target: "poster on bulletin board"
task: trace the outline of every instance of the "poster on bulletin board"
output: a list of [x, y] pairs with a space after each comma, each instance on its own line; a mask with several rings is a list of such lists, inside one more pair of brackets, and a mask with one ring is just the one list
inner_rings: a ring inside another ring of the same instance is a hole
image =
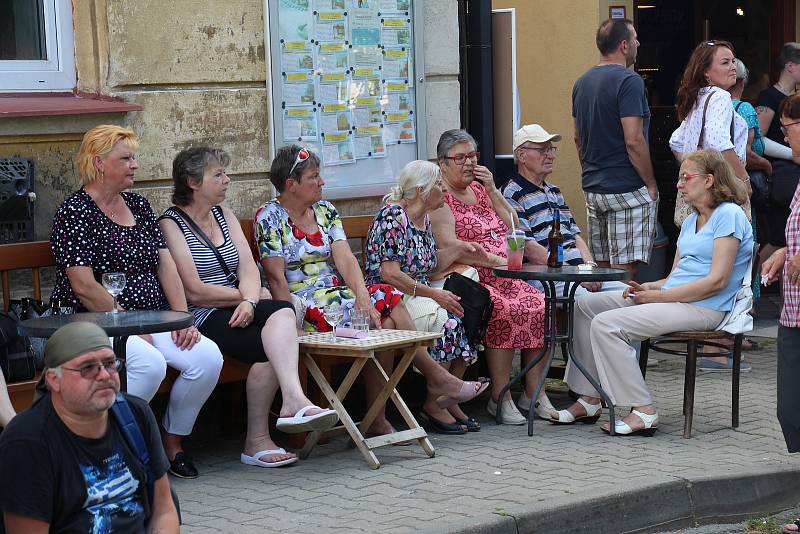
[[270, 114], [271, 156], [281, 146], [296, 143], [311, 149], [321, 158], [326, 199], [367, 197], [386, 194], [405, 163], [426, 157], [422, 29], [424, 13], [423, 0], [264, 0], [266, 49]]

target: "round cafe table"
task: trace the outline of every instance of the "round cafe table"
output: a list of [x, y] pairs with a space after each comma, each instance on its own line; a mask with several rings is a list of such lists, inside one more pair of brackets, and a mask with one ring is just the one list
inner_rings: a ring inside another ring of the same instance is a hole
[[[573, 344], [573, 318], [575, 293], [582, 282], [592, 282], [619, 281], [627, 277], [627, 271], [620, 269], [600, 267], [593, 267], [589, 269], [580, 269], [575, 266], [567, 266], [552, 268], [545, 265], [525, 264], [521, 270], [508, 270], [503, 266], [492, 269], [498, 277], [520, 279], [528, 281], [537, 280], [541, 282], [545, 292], [545, 322], [544, 327], [545, 345], [543, 353], [526, 365], [519, 374], [512, 378], [499, 394], [501, 400], [510, 387], [517, 382], [544, 357], [547, 357], [546, 370], [552, 364], [557, 344], [565, 344], [569, 361], [574, 364], [598, 392], [608, 407], [610, 418], [610, 434], [614, 434], [615, 420], [614, 405], [596, 378], [586, 371], [579, 359], [574, 357]], [[531, 399], [530, 410], [528, 414], [528, 435], [533, 436], [534, 406], [546, 377], [546, 373], [542, 373]], [[560, 303], [566, 311], [565, 323], [559, 332], [556, 321], [557, 308]], [[498, 402], [496, 417], [500, 425], [502, 403]], [[557, 295], [556, 282], [563, 282], [563, 293]]]
[[193, 324], [193, 315], [186, 312], [151, 310], [133, 310], [114, 312], [86, 312], [70, 314], [62, 314], [35, 318], [22, 321], [21, 326], [29, 336], [48, 338], [61, 327], [72, 322], [82, 321], [96, 324], [105, 330], [107, 334], [113, 338], [113, 349], [116, 355], [123, 363], [120, 373], [121, 390], [126, 391], [126, 375], [125, 368], [127, 339], [131, 335], [147, 334], [178, 330], [189, 327]]

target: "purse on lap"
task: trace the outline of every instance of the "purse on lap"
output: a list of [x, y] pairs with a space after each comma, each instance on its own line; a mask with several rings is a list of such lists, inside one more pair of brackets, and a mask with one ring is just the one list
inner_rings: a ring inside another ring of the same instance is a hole
[[479, 350], [488, 327], [488, 323], [493, 311], [493, 304], [488, 290], [477, 282], [454, 271], [446, 279], [443, 288], [460, 297], [459, 302], [464, 310], [462, 321], [468, 339], [471, 345]]

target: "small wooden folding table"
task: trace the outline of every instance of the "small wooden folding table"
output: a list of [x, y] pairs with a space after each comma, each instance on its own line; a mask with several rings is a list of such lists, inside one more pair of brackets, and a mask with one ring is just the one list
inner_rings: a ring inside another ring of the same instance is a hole
[[[380, 463], [372, 451], [376, 448], [408, 440], [416, 440], [430, 458], [436, 453], [424, 429], [420, 426], [395, 388], [412, 361], [418, 347], [431, 345], [434, 340], [441, 337], [440, 333], [382, 329], [370, 331], [367, 339], [337, 338], [336, 342], [330, 339], [330, 333], [317, 333], [304, 335], [299, 338], [301, 357], [309, 372], [330, 404], [336, 411], [342, 424], [331, 429], [311, 432], [299, 453], [300, 458], [306, 458], [321, 437], [329, 437], [347, 432], [373, 470], [380, 467]], [[359, 425], [354, 422], [342, 403], [360, 373], [369, 362], [373, 365], [385, 384]], [[390, 397], [410, 429], [365, 439], [359, 428], [367, 430]], [[354, 359], [342, 383], [335, 393], [314, 359], [327, 356], [336, 356]], [[396, 363], [391, 378], [386, 374], [376, 358], [376, 352], [403, 350], [402, 356]]]

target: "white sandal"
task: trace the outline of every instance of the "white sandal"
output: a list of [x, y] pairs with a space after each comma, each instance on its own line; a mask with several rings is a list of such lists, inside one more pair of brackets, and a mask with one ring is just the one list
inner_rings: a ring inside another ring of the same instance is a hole
[[652, 414], [647, 414], [637, 410], [632, 410], [631, 413], [637, 416], [643, 421], [645, 426], [637, 430], [632, 430], [628, 424], [621, 420], [615, 421], [615, 433], [622, 436], [640, 435], [646, 437], [652, 437], [656, 431], [658, 426], [658, 413]]
[[551, 423], [564, 425], [573, 424], [576, 422], [580, 422], [586, 424], [595, 424], [601, 415], [602, 403], [592, 404], [587, 402], [579, 397], [576, 401], [583, 406], [587, 413], [583, 416], [576, 417], [568, 410], [559, 410], [557, 413], [559, 418], [547, 418]]

